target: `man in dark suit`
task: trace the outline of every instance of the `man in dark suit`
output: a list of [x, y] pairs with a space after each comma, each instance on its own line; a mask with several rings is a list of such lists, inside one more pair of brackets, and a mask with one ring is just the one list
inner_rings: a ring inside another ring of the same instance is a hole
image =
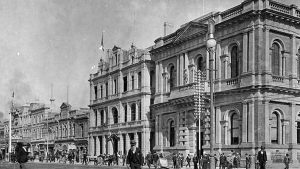
[[18, 142], [16, 148], [16, 155], [17, 161], [20, 165], [20, 169], [25, 169], [25, 165], [24, 165], [27, 161], [28, 163], [28, 151], [27, 144], [25, 147], [22, 142]]
[[136, 148], [136, 144], [135, 140], [131, 140], [130, 142], [131, 146], [130, 150], [128, 152], [127, 159], [126, 161], [128, 165], [129, 165], [131, 169], [141, 169], [141, 167], [143, 163], [143, 156], [140, 149], [137, 146]]
[[264, 146], [261, 146], [261, 150], [258, 152], [257, 159], [259, 163], [260, 167], [260, 169], [265, 169], [265, 165], [267, 161], [267, 157], [266, 152]]

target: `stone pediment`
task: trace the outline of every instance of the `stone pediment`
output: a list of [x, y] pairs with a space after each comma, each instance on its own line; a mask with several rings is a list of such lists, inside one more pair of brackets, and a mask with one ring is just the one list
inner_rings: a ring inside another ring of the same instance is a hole
[[65, 102], [64, 101], [60, 107], [62, 109], [70, 108], [71, 106], [71, 105]]
[[183, 41], [194, 37], [200, 34], [206, 34], [208, 30], [208, 26], [205, 24], [194, 22], [190, 22], [185, 26], [179, 29], [177, 33], [176, 32], [176, 37], [174, 39], [173, 43], [179, 43]]
[[115, 50], [121, 49], [121, 48], [115, 45], [112, 49], [112, 51], [117, 51]]

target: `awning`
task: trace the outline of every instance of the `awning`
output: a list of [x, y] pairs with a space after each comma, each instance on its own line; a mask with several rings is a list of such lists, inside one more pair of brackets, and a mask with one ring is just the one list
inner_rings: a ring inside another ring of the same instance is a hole
[[68, 145], [68, 150], [72, 149], [76, 149], [76, 146], [72, 144], [73, 145]]

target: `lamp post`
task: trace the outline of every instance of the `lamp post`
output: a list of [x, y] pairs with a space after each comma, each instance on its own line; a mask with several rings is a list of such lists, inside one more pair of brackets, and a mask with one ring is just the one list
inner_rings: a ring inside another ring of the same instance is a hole
[[214, 102], [213, 97], [214, 99], [213, 92], [214, 87], [213, 78], [213, 65], [215, 48], [216, 44], [216, 40], [214, 38], [214, 23], [215, 22], [211, 21], [209, 23], [208, 37], [209, 36], [207, 41], [206, 43], [207, 49], [209, 53], [209, 73], [210, 91], [210, 155], [211, 153], [210, 160], [210, 167], [211, 169], [215, 169], [215, 165], [214, 152], [214, 145], [215, 135], [214, 131], [215, 129], [215, 125], [214, 121], [215, 119], [214, 106]]

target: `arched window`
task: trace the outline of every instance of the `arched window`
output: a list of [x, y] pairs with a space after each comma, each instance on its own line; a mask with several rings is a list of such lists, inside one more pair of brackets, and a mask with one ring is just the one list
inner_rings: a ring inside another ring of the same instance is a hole
[[169, 136], [170, 140], [170, 147], [176, 146], [175, 145], [175, 125], [173, 119], [170, 123], [170, 127], [169, 125], [170, 131], [170, 138]]
[[206, 67], [206, 63], [205, 59], [201, 54], [198, 58], [197, 63], [197, 69], [203, 71], [205, 71]]
[[114, 124], [118, 123], [118, 110], [114, 107], [113, 109], [112, 107], [113, 118]]
[[171, 90], [174, 86], [175, 88], [175, 82], [176, 76], [175, 69], [174, 65], [171, 65], [169, 69], [170, 71], [170, 81], [169, 82], [170, 88]]
[[279, 142], [278, 135], [279, 137], [279, 119], [278, 114], [277, 112], [273, 112], [271, 115], [271, 121], [270, 119], [271, 129], [271, 134], [270, 132], [271, 139], [271, 143], [276, 144], [280, 143]]
[[238, 50], [237, 46], [233, 46], [231, 50], [231, 78], [234, 78], [238, 76], [239, 74], [239, 61], [238, 54]]
[[275, 75], [280, 75], [280, 48], [279, 44], [275, 43], [273, 43], [272, 46], [273, 51], [272, 52], [272, 59], [271, 57], [272, 63], [271, 63], [272, 65], [272, 74]]
[[135, 121], [136, 119], [136, 106], [137, 105], [133, 104], [131, 106], [131, 121]]
[[237, 113], [233, 113], [235, 114], [232, 114], [231, 119], [231, 143], [232, 145], [237, 144], [239, 144], [240, 140], [240, 129], [239, 118]]

